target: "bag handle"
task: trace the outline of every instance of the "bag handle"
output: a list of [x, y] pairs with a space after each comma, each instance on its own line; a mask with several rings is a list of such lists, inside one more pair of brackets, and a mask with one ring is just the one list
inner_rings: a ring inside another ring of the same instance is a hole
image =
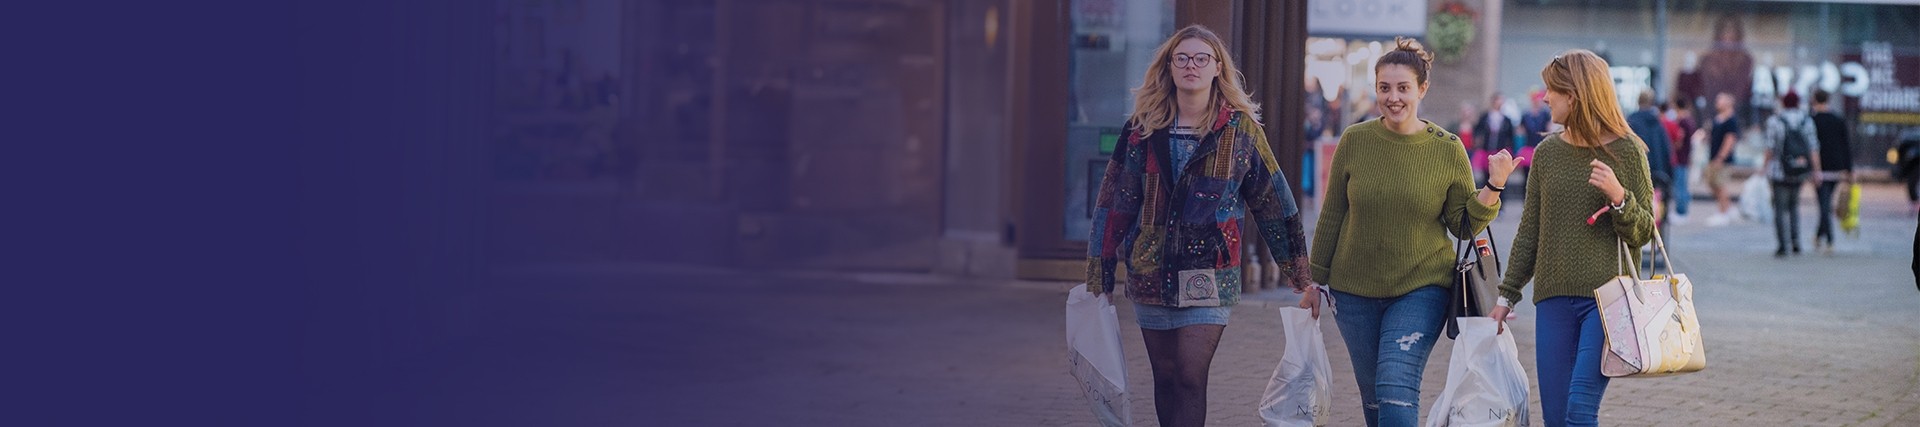
[[1629, 251], [1634, 251], [1638, 248], [1631, 248], [1625, 243], [1624, 239], [1620, 239], [1616, 232], [1617, 252], [1616, 250], [1617, 260], [1616, 267], [1623, 270], [1614, 280], [1608, 282], [1607, 286], [1614, 286], [1620, 276], [1625, 276], [1632, 279], [1627, 283], [1617, 285], [1625, 288], [1626, 295], [1636, 301], [1646, 301], [1646, 296], [1643, 289], [1639, 284], [1640, 274], [1637, 263], [1632, 261]]
[[1640, 272], [1637, 263], [1631, 263], [1630, 251], [1637, 248], [1631, 248], [1616, 234], [1617, 249], [1616, 252], [1616, 268], [1619, 276], [1628, 276], [1638, 280], [1640, 276]]
[[[1497, 238], [1492, 233], [1492, 228], [1490, 223], [1481, 233], [1476, 233], [1464, 239], [1456, 237], [1456, 251], [1458, 255], [1456, 259], [1456, 266], [1466, 261], [1471, 253], [1473, 239], [1483, 233], [1488, 237], [1490, 247], [1493, 251], [1494, 260], [1496, 264], [1502, 263], [1498, 254]], [[1461, 229], [1461, 233], [1465, 233], [1465, 229], [1469, 226], [1467, 210], [1463, 208], [1458, 224]], [[1477, 201], [1470, 198], [1466, 203], [1477, 203]]]
[[[1659, 253], [1668, 271], [1667, 277], [1674, 275], [1673, 269], [1674, 265], [1670, 257], [1670, 252], [1664, 244], [1663, 239], [1657, 227], [1654, 227], [1653, 236], [1654, 251]], [[1657, 273], [1658, 265], [1648, 271], [1651, 273]], [[1653, 278], [1650, 274], [1649, 279]]]
[[[1638, 248], [1631, 248], [1621, 239], [1616, 236], [1616, 240], [1618, 244], [1617, 259], [1618, 266], [1621, 275], [1626, 275], [1630, 272], [1632, 277], [1636, 280], [1642, 280], [1643, 278], [1638, 268], [1638, 263], [1630, 263], [1630, 252]], [[1656, 226], [1653, 235], [1653, 252], [1657, 253], [1667, 267], [1669, 277], [1673, 275], [1673, 264], [1670, 257], [1670, 252], [1665, 245]], [[1657, 275], [1658, 266], [1649, 269], [1644, 279], [1650, 280]]]

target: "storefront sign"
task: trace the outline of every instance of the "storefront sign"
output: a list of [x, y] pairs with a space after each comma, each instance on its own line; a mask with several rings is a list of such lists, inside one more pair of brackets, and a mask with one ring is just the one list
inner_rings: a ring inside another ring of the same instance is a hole
[[1330, 36], [1377, 36], [1384, 37], [1401, 36], [1424, 37], [1427, 26], [1427, 0], [1355, 0], [1347, 1], [1325, 0], [1311, 0], [1308, 5], [1308, 34]]

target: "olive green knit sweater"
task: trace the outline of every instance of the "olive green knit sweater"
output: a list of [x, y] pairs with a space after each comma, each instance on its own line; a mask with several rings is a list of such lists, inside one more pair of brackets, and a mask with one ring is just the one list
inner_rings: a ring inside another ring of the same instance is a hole
[[[1631, 248], [1639, 248], [1652, 240], [1654, 225], [1651, 210], [1652, 190], [1646, 155], [1632, 136], [1621, 137], [1604, 146], [1611, 155], [1595, 149], [1576, 147], [1555, 135], [1544, 140], [1536, 149], [1528, 177], [1521, 223], [1515, 238], [1500, 295], [1517, 304], [1521, 299], [1521, 291], [1530, 279], [1535, 284], [1534, 303], [1557, 296], [1593, 297], [1593, 290], [1621, 272], [1619, 241], [1624, 240]], [[1626, 192], [1623, 209], [1601, 214], [1592, 226], [1586, 222], [1596, 211], [1609, 204], [1603, 192], [1588, 181], [1595, 158], [1610, 166]], [[1639, 250], [1631, 250], [1631, 262], [1638, 264]]]
[[[1328, 182], [1310, 254], [1310, 269], [1314, 280], [1339, 291], [1371, 298], [1395, 298], [1424, 286], [1445, 286], [1451, 282], [1455, 258], [1453, 234], [1471, 235], [1483, 229], [1498, 213], [1499, 203], [1489, 206], [1477, 202], [1468, 159], [1458, 137], [1430, 123], [1420, 132], [1407, 136], [1392, 131], [1376, 119], [1351, 126], [1344, 132], [1328, 171]], [[1464, 211], [1467, 224], [1460, 224]]]

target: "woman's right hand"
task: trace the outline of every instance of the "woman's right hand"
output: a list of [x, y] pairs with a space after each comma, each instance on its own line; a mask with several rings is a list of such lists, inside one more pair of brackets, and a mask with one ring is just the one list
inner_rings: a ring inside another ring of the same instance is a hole
[[1511, 307], [1505, 306], [1497, 306], [1489, 313], [1489, 317], [1495, 320], [1497, 326], [1496, 329], [1496, 335], [1504, 333], [1505, 328], [1505, 324], [1511, 313]]

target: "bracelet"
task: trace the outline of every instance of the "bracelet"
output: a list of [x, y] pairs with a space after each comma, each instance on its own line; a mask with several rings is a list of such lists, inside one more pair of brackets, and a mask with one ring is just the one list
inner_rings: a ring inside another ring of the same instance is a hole
[[1618, 210], [1624, 209], [1626, 201], [1623, 197], [1622, 201], [1616, 204], [1610, 204], [1610, 207], [1617, 211]]
[[1503, 192], [1505, 188], [1502, 186], [1496, 186], [1489, 184], [1486, 186], [1493, 191], [1498, 192]]

